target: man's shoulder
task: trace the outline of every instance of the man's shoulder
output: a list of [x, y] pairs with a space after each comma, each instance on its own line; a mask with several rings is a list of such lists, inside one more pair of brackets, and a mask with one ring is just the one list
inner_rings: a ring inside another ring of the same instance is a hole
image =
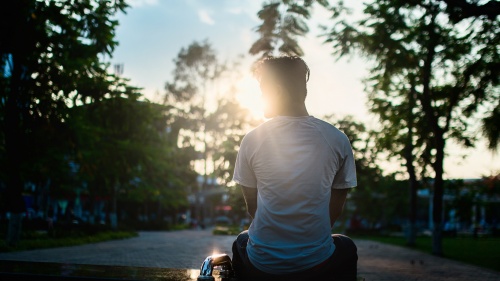
[[323, 134], [329, 139], [333, 137], [336, 138], [345, 139], [343, 140], [348, 140], [347, 136], [340, 130], [334, 125], [324, 120], [318, 118], [314, 118], [313, 121], [316, 125], [319, 131]]
[[272, 119], [262, 123], [256, 127], [247, 132], [244, 138], [248, 139], [262, 137], [260, 136], [266, 135], [266, 132], [273, 129], [270, 128], [272, 127], [273, 119]]
[[269, 121], [267, 121], [263, 123], [252, 129], [246, 133], [242, 140], [240, 148], [241, 150], [241, 147], [247, 147], [252, 146], [252, 147], [262, 140], [266, 134], [266, 133], [269, 129]]

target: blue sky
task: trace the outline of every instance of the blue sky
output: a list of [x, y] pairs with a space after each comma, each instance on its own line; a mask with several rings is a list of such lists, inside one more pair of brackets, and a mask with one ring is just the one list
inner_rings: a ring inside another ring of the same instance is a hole
[[[250, 64], [257, 58], [248, 55], [248, 50], [258, 36], [253, 30], [259, 23], [257, 13], [263, 1], [251, 0], [128, 0], [131, 6], [126, 13], [118, 16], [120, 24], [117, 30], [118, 45], [110, 62], [124, 64], [123, 76], [131, 79], [132, 84], [144, 88], [144, 95], [151, 100], [158, 100], [156, 93], [163, 94], [164, 83], [171, 79], [171, 73], [174, 67], [173, 61], [182, 47], [186, 47], [194, 41], [209, 40], [221, 60], [233, 60], [239, 55], [244, 55], [241, 68], [244, 78], [238, 83], [241, 91], [242, 102], [256, 111], [260, 95], [258, 85], [249, 75]], [[319, 37], [318, 24], [328, 19], [327, 11], [316, 9], [309, 24], [311, 31], [305, 38], [300, 39], [299, 43], [305, 52], [304, 58], [312, 71], [308, 87], [309, 94], [306, 103], [310, 114], [319, 117], [326, 114], [334, 114], [338, 116], [352, 115], [358, 120], [365, 122], [370, 126], [376, 126], [376, 118], [368, 114], [366, 106], [366, 97], [361, 80], [367, 74], [365, 61], [358, 58], [344, 59], [337, 61], [331, 54], [331, 47], [322, 44], [323, 39]], [[499, 154], [493, 155], [484, 148], [484, 143], [478, 143], [478, 149], [470, 150], [461, 149], [448, 142], [448, 156], [445, 162], [446, 178], [474, 178], [500, 171]], [[464, 154], [470, 155], [465, 160], [461, 159]]]
[[127, 14], [119, 16], [120, 25], [117, 30], [117, 37], [120, 45], [115, 51], [112, 62], [124, 63], [125, 67], [124, 76], [131, 78], [145, 88], [147, 97], [151, 95], [151, 91], [162, 90], [164, 83], [168, 80], [173, 69], [173, 61], [182, 47], [186, 47], [194, 41], [209, 40], [221, 59], [233, 59], [239, 54], [245, 54], [248, 48], [242, 47], [251, 44], [254, 35], [252, 29], [257, 23], [255, 12], [258, 8], [257, 1], [184, 1], [150, 0], [136, 0], [131, 2], [133, 6], [127, 10]]

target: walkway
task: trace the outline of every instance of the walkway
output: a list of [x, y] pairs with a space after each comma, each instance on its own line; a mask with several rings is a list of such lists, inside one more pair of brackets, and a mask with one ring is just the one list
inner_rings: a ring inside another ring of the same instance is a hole
[[[234, 237], [230, 236], [213, 236], [209, 230], [185, 230], [170, 232], [140, 232], [139, 237], [123, 240], [119, 240], [79, 246], [9, 253], [0, 253], [0, 260], [10, 260], [48, 262], [86, 264], [134, 266], [168, 268], [191, 268], [198, 269], [206, 256], [216, 253], [227, 253], [231, 255], [231, 247]], [[358, 265], [358, 276], [364, 277], [366, 281], [400, 281], [423, 280], [427, 281], [444, 280], [469, 281], [473, 280], [492, 281], [500, 280], [500, 273], [403, 248], [364, 240], [357, 240], [359, 260]]]

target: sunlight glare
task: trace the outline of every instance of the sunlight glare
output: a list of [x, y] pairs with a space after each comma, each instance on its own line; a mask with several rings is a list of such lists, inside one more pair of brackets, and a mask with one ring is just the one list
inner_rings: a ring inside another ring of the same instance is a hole
[[264, 118], [263, 107], [263, 102], [261, 98], [261, 94], [258, 82], [250, 74], [245, 76], [238, 82], [238, 92], [236, 97], [239, 102], [241, 106], [249, 110], [253, 117], [260, 119]]
[[188, 269], [187, 272], [188, 277], [189, 275], [190, 280], [197, 280], [198, 277], [200, 273], [200, 270], [192, 269]]

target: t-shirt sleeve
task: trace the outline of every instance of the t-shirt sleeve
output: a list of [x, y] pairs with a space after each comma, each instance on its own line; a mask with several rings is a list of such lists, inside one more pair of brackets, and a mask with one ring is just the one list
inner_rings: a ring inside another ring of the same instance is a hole
[[355, 162], [352, 149], [350, 143], [346, 146], [344, 159], [341, 165], [334, 178], [332, 186], [333, 189], [341, 189], [352, 188], [357, 186], [356, 170]]
[[234, 172], [233, 177], [233, 181], [243, 186], [253, 188], [257, 188], [257, 181], [253, 170], [249, 162], [247, 153], [248, 149], [248, 144], [246, 139], [244, 138], [241, 144], [240, 149], [237, 155]]

